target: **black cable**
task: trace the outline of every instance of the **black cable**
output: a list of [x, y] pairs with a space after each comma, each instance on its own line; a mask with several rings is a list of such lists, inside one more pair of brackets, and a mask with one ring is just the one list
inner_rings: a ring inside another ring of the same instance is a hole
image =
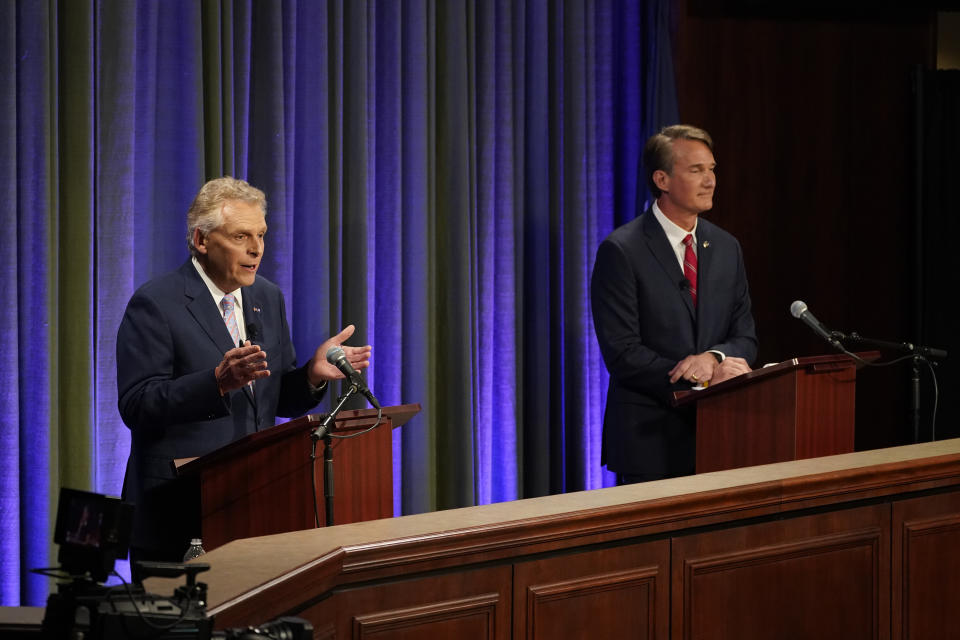
[[901, 356], [889, 361], [883, 362], [877, 362], [867, 361], [861, 358], [855, 353], [849, 351], [838, 342], [837, 341], [836, 346], [841, 352], [850, 357], [855, 361], [863, 366], [876, 367], [885, 367], [914, 358], [914, 354], [909, 354]]
[[320, 528], [319, 516], [317, 503], [318, 503], [317, 487], [316, 482], [316, 451], [318, 439], [312, 437], [312, 448], [310, 456], [311, 462], [311, 482], [312, 500], [315, 519], [315, 528]]
[[933, 409], [931, 419], [931, 440], [936, 441], [935, 428], [936, 430], [936, 417], [938, 409], [939, 399], [939, 390], [936, 373], [932, 362], [925, 358], [921, 358], [921, 361], [925, 363], [930, 371], [934, 389], [934, 394]]
[[842, 352], [861, 365], [871, 367], [885, 367], [916, 358], [919, 361], [926, 364], [931, 374], [932, 381], [934, 388], [934, 401], [933, 410], [931, 418], [931, 440], [935, 442], [936, 417], [939, 401], [939, 389], [936, 372], [931, 361], [927, 358], [918, 354], [907, 354], [885, 362], [872, 362], [864, 360], [856, 354], [849, 351], [838, 341], [835, 341], [835, 346]]
[[331, 438], [347, 439], [363, 435], [371, 431], [381, 424], [382, 420], [382, 409], [378, 408], [377, 413], [377, 420], [373, 425], [362, 431], [347, 435], [337, 435], [332, 433], [328, 434]]
[[[185, 620], [190, 608], [190, 604], [194, 601], [192, 597], [187, 599], [186, 606], [181, 607], [181, 612], [180, 617], [168, 625], [155, 625], [148, 620], [137, 605], [137, 601], [126, 580], [115, 569], [110, 572], [119, 578], [126, 593], [133, 607], [141, 621], [148, 627], [155, 630], [162, 631], [173, 629]], [[106, 600], [112, 604], [112, 594], [119, 591], [113, 587], [107, 594]], [[113, 610], [116, 611], [115, 605]]]

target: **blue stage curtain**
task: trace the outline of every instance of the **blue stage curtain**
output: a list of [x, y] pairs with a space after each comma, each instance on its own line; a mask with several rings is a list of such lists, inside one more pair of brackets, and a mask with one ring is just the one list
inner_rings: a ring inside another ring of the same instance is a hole
[[599, 440], [607, 378], [596, 343], [589, 310], [588, 282], [596, 246], [611, 229], [636, 216], [648, 197], [638, 164], [644, 138], [677, 117], [669, 41], [669, 0], [320, 2], [23, 0], [0, 3], [0, 210], [7, 233], [0, 259], [3, 286], [0, 315], [0, 605], [42, 604], [51, 585], [27, 570], [55, 564], [52, 527], [58, 488], [66, 486], [119, 495], [130, 438], [116, 411], [115, 335], [126, 302], [136, 287], [186, 259], [185, 209], [204, 180], [224, 174], [242, 177], [267, 192], [269, 232], [262, 273], [283, 287], [298, 355], [307, 359], [318, 343], [350, 322], [359, 328], [354, 342], [375, 346], [368, 380], [384, 404], [421, 402], [423, 413], [394, 433], [395, 513], [412, 513], [607, 486], [613, 479], [599, 465]]

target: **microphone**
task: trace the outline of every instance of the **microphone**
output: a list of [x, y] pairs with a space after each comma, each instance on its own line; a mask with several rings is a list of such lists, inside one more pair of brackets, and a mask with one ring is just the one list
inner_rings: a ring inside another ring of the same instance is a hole
[[256, 322], [252, 322], [246, 324], [247, 339], [253, 344], [260, 339], [259, 331], [260, 329]]
[[825, 328], [809, 310], [805, 302], [798, 300], [791, 304], [790, 311], [793, 316], [801, 320], [823, 339], [832, 345], [839, 348], [839, 344], [835, 336]]
[[[253, 346], [260, 339], [259, 326], [254, 321], [246, 324], [247, 339]], [[259, 431], [260, 427], [260, 417], [259, 412], [255, 409], [256, 430]], [[255, 382], [251, 380], [248, 384], [252, 392], [255, 388]], [[255, 392], [253, 395], [255, 407], [256, 405], [256, 395]], [[244, 346], [242, 340], [240, 346]]]
[[360, 373], [356, 371], [348, 361], [342, 348], [338, 346], [334, 346], [327, 351], [326, 358], [328, 362], [338, 368], [344, 375], [349, 382], [357, 388], [368, 400], [373, 407], [379, 410], [381, 407], [375, 396], [369, 389]]

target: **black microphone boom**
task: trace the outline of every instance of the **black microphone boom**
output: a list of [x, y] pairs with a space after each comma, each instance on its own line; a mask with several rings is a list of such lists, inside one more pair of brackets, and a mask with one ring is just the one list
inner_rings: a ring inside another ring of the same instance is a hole
[[348, 361], [342, 348], [338, 346], [334, 346], [329, 349], [326, 355], [327, 361], [339, 369], [350, 383], [356, 387], [368, 400], [373, 407], [379, 410], [381, 407], [375, 396], [369, 389], [360, 373], [356, 371]]
[[806, 303], [800, 300], [792, 302], [790, 309], [792, 315], [801, 320], [823, 339], [836, 348], [841, 348], [839, 343], [835, 334], [827, 330], [808, 309]]

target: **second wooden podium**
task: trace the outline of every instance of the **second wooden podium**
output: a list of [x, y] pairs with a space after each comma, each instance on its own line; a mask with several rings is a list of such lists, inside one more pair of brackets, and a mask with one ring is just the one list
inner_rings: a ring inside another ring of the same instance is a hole
[[[841, 354], [798, 358], [750, 372], [701, 391], [687, 391], [674, 393], [677, 406], [695, 403], [697, 415], [696, 450], [696, 472], [699, 473], [836, 454], [853, 452], [856, 366], [853, 358]], [[874, 359], [879, 353], [859, 354], [862, 359]]]
[[[324, 523], [323, 442], [317, 443], [315, 460], [310, 459], [313, 446], [311, 434], [325, 416], [308, 415], [245, 437], [200, 458], [175, 462], [178, 475], [196, 476], [200, 485], [202, 538], [207, 551], [233, 540], [315, 527], [315, 507], [322, 527]], [[344, 411], [336, 418], [333, 435], [359, 435], [346, 439], [333, 439], [335, 485], [334, 508], [336, 524], [342, 524], [391, 517], [393, 512], [391, 429], [401, 426], [421, 410], [419, 403], [383, 408], [383, 423], [368, 433], [359, 434], [376, 422], [376, 411], [372, 409]]]

